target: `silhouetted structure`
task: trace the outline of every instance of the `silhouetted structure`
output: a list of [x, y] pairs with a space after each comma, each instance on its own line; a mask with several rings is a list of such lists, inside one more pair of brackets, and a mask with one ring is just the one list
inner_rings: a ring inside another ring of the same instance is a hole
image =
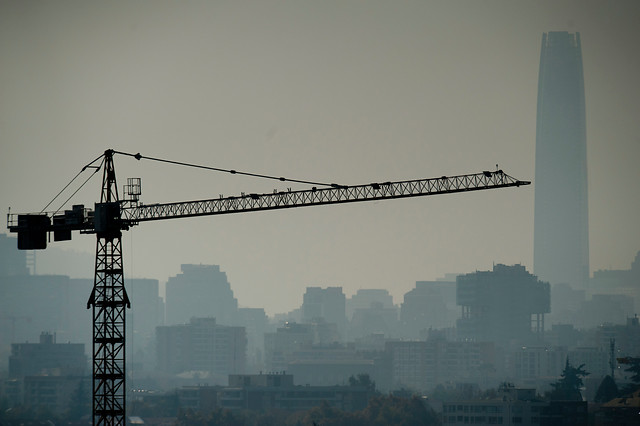
[[289, 374], [255, 374], [253, 375], [228, 375], [229, 386], [225, 387], [202, 386], [196, 387], [184, 387], [178, 390], [180, 406], [183, 410], [191, 410], [195, 412], [204, 412], [211, 411], [218, 407], [233, 410], [245, 410], [263, 412], [270, 410], [302, 411], [321, 406], [324, 404], [345, 411], [363, 410], [374, 393], [374, 389], [370, 387], [361, 385], [335, 386], [297, 386], [293, 384], [293, 376]]
[[608, 371], [608, 354], [606, 349], [601, 347], [582, 347], [568, 348], [564, 346], [549, 347], [541, 346], [524, 346], [515, 350], [511, 355], [511, 370], [509, 376], [513, 378], [518, 385], [534, 388], [541, 394], [549, 389], [549, 384], [559, 379], [566, 365], [566, 360], [569, 359], [572, 365], [579, 366], [584, 364], [584, 369], [590, 373], [589, 379], [593, 377], [597, 383], [585, 379], [583, 394], [586, 397], [595, 395], [596, 387]]
[[[126, 410], [126, 340], [125, 313], [130, 304], [124, 285], [123, 261], [121, 240], [122, 232], [145, 221], [290, 208], [305, 206], [401, 198], [522, 186], [530, 184], [507, 175], [501, 170], [463, 175], [407, 181], [376, 183], [354, 186], [333, 185], [329, 188], [267, 193], [253, 193], [215, 199], [155, 204], [140, 203], [141, 178], [129, 178], [124, 188], [124, 199], [119, 198], [113, 154], [148, 160], [167, 162], [166, 160], [106, 149], [103, 154], [84, 167], [82, 171], [89, 169], [102, 170], [103, 174], [100, 202], [95, 204], [95, 211], [78, 204], [63, 212], [22, 214], [7, 214], [8, 229], [18, 234], [18, 248], [24, 250], [45, 249], [52, 233], [55, 241], [64, 241], [72, 239], [72, 231], [94, 234], [97, 238], [93, 289], [87, 303], [92, 309], [93, 341], [93, 418], [96, 423], [123, 423]], [[178, 163], [188, 167], [202, 167], [194, 164]], [[216, 314], [220, 320], [227, 322], [221, 314]], [[239, 173], [234, 170], [225, 170], [234, 174]], [[262, 175], [261, 178], [276, 178]]]
[[307, 323], [317, 322], [321, 319], [328, 323], [332, 323], [336, 324], [342, 339], [345, 339], [346, 323], [346, 298], [341, 287], [328, 287], [324, 289], [319, 287], [307, 287], [303, 297], [302, 312], [302, 322]]
[[485, 399], [454, 401], [447, 401], [443, 403], [443, 423], [449, 425], [478, 424], [486, 425], [491, 424], [499, 424], [510, 425], [515, 424], [532, 425], [540, 423], [540, 411], [549, 404], [536, 399], [535, 390], [531, 389], [516, 388], [505, 383], [499, 389], [496, 397], [491, 399]]
[[128, 346], [127, 350], [130, 361], [130, 369], [131, 373], [143, 370], [149, 370], [154, 363], [155, 355], [155, 327], [162, 325], [164, 321], [164, 302], [159, 295], [159, 280], [139, 278], [140, 279], [127, 279], [127, 292], [131, 303], [137, 307], [128, 314], [127, 323]]
[[400, 316], [401, 320], [403, 337], [416, 338], [420, 335], [423, 330], [445, 328], [454, 326], [457, 315], [456, 308], [456, 286], [455, 281], [417, 281], [415, 288], [406, 293], [401, 308]]
[[[86, 396], [91, 387], [91, 378], [80, 376], [56, 376], [39, 375], [25, 377], [23, 384], [24, 393], [23, 398], [23, 404], [35, 411], [44, 410], [48, 411], [55, 415], [62, 415], [68, 412], [68, 410], [78, 403], [77, 398], [79, 394]], [[87, 402], [87, 415], [90, 411], [88, 401]]]
[[[628, 318], [625, 325], [615, 325], [607, 324], [599, 326], [593, 333], [593, 345], [602, 348], [608, 348], [610, 343], [611, 339], [615, 339], [616, 353], [616, 357], [636, 357], [640, 352], [640, 319], [636, 316]], [[622, 370], [618, 370], [619, 376], [616, 373], [616, 380], [620, 379], [624, 381], [628, 379], [629, 374]]]
[[449, 425], [479, 424], [484, 425], [498, 424], [511, 425], [551, 425], [556, 426], [587, 425], [587, 401], [544, 401], [537, 398], [535, 389], [518, 388], [505, 383], [499, 388], [496, 398], [455, 401], [446, 401], [443, 405], [443, 423]]
[[598, 270], [594, 272], [591, 282], [591, 288], [594, 293], [601, 293], [625, 295], [634, 299], [634, 313], [640, 311], [640, 276], [640, 250], [636, 255], [630, 269], [626, 270]]
[[11, 345], [12, 352], [9, 361], [9, 379], [0, 384], [0, 395], [8, 401], [13, 406], [23, 405], [33, 410], [47, 410], [56, 415], [62, 414], [65, 410], [69, 409], [77, 390], [83, 386], [87, 390], [91, 388], [89, 376], [85, 376], [87, 371], [88, 359], [85, 353], [85, 345], [80, 343], [57, 343], [55, 334], [44, 332], [40, 336], [40, 343], [20, 343]]
[[28, 273], [26, 252], [17, 250], [17, 239], [0, 233], [0, 277], [19, 275], [27, 275]]
[[264, 369], [264, 336], [268, 328], [268, 318], [263, 308], [239, 308], [237, 312], [237, 318], [236, 322], [230, 325], [245, 327], [247, 338], [247, 358], [249, 371], [259, 371]]
[[244, 327], [219, 326], [214, 318], [192, 318], [189, 324], [156, 327], [158, 367], [160, 371], [172, 374], [187, 372], [208, 372], [218, 381], [226, 378], [228, 374], [244, 373], [246, 362], [246, 353], [247, 341]]
[[352, 297], [346, 300], [346, 307], [347, 319], [351, 320], [355, 312], [359, 309], [367, 309], [375, 304], [379, 304], [386, 309], [394, 308], [393, 298], [387, 289], [359, 289]]
[[347, 316], [349, 321], [348, 334], [350, 341], [373, 334], [391, 336], [396, 336], [398, 332], [398, 309], [393, 303], [393, 298], [386, 289], [359, 289], [356, 294], [347, 300]]
[[429, 391], [439, 384], [452, 382], [481, 383], [486, 386], [488, 382], [495, 382], [496, 366], [496, 354], [495, 345], [490, 342], [455, 342], [436, 339], [427, 341], [387, 341], [385, 350], [389, 360], [391, 389], [406, 388], [415, 391]]
[[314, 345], [325, 346], [337, 343], [338, 337], [337, 328], [335, 324], [325, 322], [321, 320], [310, 324], [300, 324], [293, 322], [288, 322], [272, 333], [265, 333], [264, 337], [265, 343], [265, 366], [268, 371], [286, 371], [290, 362], [295, 361], [301, 352], [310, 350]]
[[373, 359], [367, 358], [365, 354], [357, 352], [353, 346], [330, 345], [332, 346], [315, 346], [295, 352], [287, 366], [286, 372], [292, 374], [296, 377], [296, 384], [301, 385], [321, 386], [342, 385], [348, 383], [349, 377], [366, 374], [372, 377], [375, 375], [375, 364]]
[[181, 273], [174, 277], [170, 277], [166, 285], [166, 325], [187, 323], [193, 317], [215, 317], [218, 324], [231, 325], [237, 313], [238, 304], [229, 283], [225, 272], [221, 272], [219, 265], [202, 265], [182, 264]]
[[596, 421], [595, 425], [634, 426], [638, 424], [638, 419], [640, 411], [640, 389], [634, 392], [629, 396], [619, 398], [615, 398], [601, 405], [597, 410], [595, 414]]
[[39, 333], [43, 330], [55, 331], [59, 341], [72, 341], [89, 345], [91, 341], [91, 312], [86, 309], [87, 293], [93, 284], [88, 280], [79, 280], [60, 275], [15, 275], [2, 277], [2, 296], [0, 296], [0, 363], [5, 365], [10, 355], [10, 344], [24, 342], [39, 342]]
[[544, 332], [544, 314], [550, 312], [550, 287], [548, 283], [539, 281], [537, 277], [528, 273], [522, 265], [508, 266], [497, 263], [491, 271], [481, 271], [457, 277], [457, 304], [462, 307], [462, 317], [457, 322], [458, 338], [462, 340], [485, 341], [492, 341], [499, 345], [506, 345], [512, 342], [526, 343], [538, 340]]
[[56, 344], [56, 335], [44, 332], [40, 336], [40, 343], [28, 343], [12, 344], [12, 352], [9, 362], [9, 375], [13, 378], [22, 378], [26, 376], [44, 375], [59, 376], [71, 375], [76, 376], [82, 376], [85, 372], [87, 365], [87, 358], [85, 354], [85, 344], [73, 343]]
[[554, 284], [565, 283], [583, 288], [588, 284], [589, 271], [586, 135], [584, 86], [580, 34], [564, 32], [543, 33], [539, 75], [536, 138], [534, 259], [534, 272], [540, 279]]

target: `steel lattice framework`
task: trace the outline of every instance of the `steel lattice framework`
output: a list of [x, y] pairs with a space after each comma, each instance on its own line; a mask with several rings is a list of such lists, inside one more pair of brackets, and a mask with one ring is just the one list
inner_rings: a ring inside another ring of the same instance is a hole
[[101, 202], [96, 209], [103, 216], [96, 219], [95, 229], [97, 237], [94, 282], [94, 286], [86, 308], [92, 307], [93, 320], [93, 425], [125, 425], [126, 405], [126, 352], [125, 344], [126, 318], [125, 311], [130, 305], [124, 284], [122, 246], [121, 242], [122, 232], [119, 223], [118, 193], [112, 155], [105, 155]]
[[95, 283], [89, 303], [93, 310], [93, 411], [94, 425], [125, 425], [125, 382], [126, 378], [125, 357], [125, 308], [130, 306], [125, 288], [122, 264], [121, 238], [98, 238], [96, 252]]
[[351, 186], [336, 185], [330, 188], [280, 192], [261, 194], [244, 194], [238, 197], [222, 197], [215, 199], [147, 205], [135, 205], [122, 210], [123, 221], [131, 226], [143, 221], [255, 211], [291, 208], [307, 206], [379, 200], [473, 191], [525, 185], [529, 183], [518, 180], [499, 170], [494, 172], [485, 172], [463, 175], [425, 179]]
[[125, 425], [126, 401], [125, 311], [130, 305], [124, 283], [122, 245], [122, 232], [144, 221], [267, 210], [423, 196], [522, 186], [531, 182], [517, 180], [500, 170], [473, 174], [352, 186], [339, 185], [295, 191], [276, 191], [264, 194], [249, 193], [234, 197], [220, 197], [216, 199], [147, 205], [137, 202], [141, 187], [139, 179], [131, 179], [126, 188], [128, 200], [121, 200], [118, 195], [113, 157], [115, 153], [128, 155], [140, 160], [142, 156], [107, 150], [103, 156], [103, 172], [101, 202], [95, 204], [95, 212], [80, 205], [60, 213], [7, 214], [7, 223], [9, 231], [18, 233], [18, 249], [46, 249], [48, 235], [53, 232], [55, 241], [71, 240], [71, 231], [95, 233], [97, 237], [94, 286], [86, 308], [93, 308], [93, 422], [97, 425]]

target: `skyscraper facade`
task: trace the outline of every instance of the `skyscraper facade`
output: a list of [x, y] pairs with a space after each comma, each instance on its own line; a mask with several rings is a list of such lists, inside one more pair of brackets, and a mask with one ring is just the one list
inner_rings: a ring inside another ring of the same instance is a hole
[[182, 264], [181, 273], [176, 276], [169, 278], [166, 284], [166, 325], [187, 324], [192, 317], [207, 317], [216, 318], [217, 324], [224, 325], [234, 324], [237, 318], [238, 303], [231, 288], [225, 272], [221, 271], [219, 265], [202, 265]]
[[539, 75], [536, 134], [535, 193], [534, 246], [534, 272], [542, 280], [552, 283], [566, 283], [582, 289], [588, 284], [589, 272], [586, 138], [585, 100], [580, 33], [551, 32], [543, 34]]

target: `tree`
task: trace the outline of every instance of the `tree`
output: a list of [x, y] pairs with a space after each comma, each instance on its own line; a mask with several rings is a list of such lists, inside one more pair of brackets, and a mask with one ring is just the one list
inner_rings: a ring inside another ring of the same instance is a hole
[[618, 397], [619, 391], [617, 386], [615, 382], [611, 376], [607, 375], [600, 384], [598, 388], [595, 396], [593, 401], [601, 403], [606, 402]]
[[634, 383], [638, 385], [640, 385], [640, 358], [631, 358], [629, 362], [629, 367], [624, 370], [627, 372], [629, 372], [633, 374], [630, 378], [630, 380]]
[[425, 426], [438, 424], [437, 416], [431, 409], [427, 408], [421, 398], [417, 396], [408, 399], [391, 396], [381, 396], [372, 399], [366, 409], [362, 412], [363, 424], [381, 426], [386, 426], [390, 425], [399, 426]]
[[350, 386], [363, 386], [371, 390], [375, 390], [375, 381], [371, 380], [369, 375], [365, 373], [366, 374], [358, 374], [356, 379], [353, 375], [349, 377], [348, 381]]
[[627, 357], [623, 358], [617, 358], [618, 363], [627, 365], [627, 368], [625, 368], [625, 372], [632, 373], [630, 379], [632, 383], [627, 385], [623, 390], [623, 394], [631, 394], [640, 387], [640, 357]]
[[582, 401], [582, 396], [580, 390], [583, 386], [582, 378], [590, 374], [584, 370], [584, 363], [577, 367], [572, 366], [567, 357], [565, 366], [560, 379], [556, 382], [551, 384], [553, 390], [546, 395], [553, 400], [575, 400]]
[[82, 417], [90, 417], [92, 412], [92, 401], [89, 393], [85, 385], [85, 379], [79, 378], [78, 385], [71, 397], [68, 408], [65, 414], [66, 419], [70, 421], [80, 421]]

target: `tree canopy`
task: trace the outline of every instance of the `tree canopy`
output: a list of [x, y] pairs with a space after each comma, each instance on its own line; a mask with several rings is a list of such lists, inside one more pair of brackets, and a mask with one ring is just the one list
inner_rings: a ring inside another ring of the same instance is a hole
[[582, 378], [590, 374], [584, 369], [584, 363], [577, 367], [572, 366], [567, 358], [561, 377], [557, 382], [551, 384], [553, 390], [547, 393], [547, 395], [551, 400], [582, 400], [582, 396], [580, 390], [583, 386]]
[[602, 381], [599, 386], [597, 390], [596, 394], [594, 398], [595, 402], [599, 402], [601, 403], [606, 402], [618, 397], [619, 391], [617, 386], [615, 382], [611, 376], [607, 375]]
[[626, 386], [623, 390], [623, 394], [631, 394], [640, 387], [640, 357], [628, 357], [624, 358], [618, 358], [618, 362], [627, 365], [624, 372], [631, 373], [630, 379], [631, 383]]

